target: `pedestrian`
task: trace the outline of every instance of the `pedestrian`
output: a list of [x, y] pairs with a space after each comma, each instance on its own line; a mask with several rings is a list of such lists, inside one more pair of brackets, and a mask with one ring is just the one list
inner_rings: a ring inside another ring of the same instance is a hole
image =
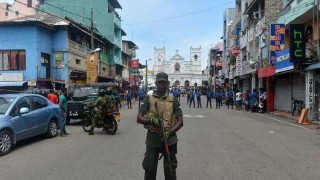
[[68, 90], [64, 89], [63, 88], [62, 93], [59, 98], [59, 104], [61, 112], [62, 117], [60, 123], [60, 136], [63, 137], [66, 135], [68, 135], [70, 134], [66, 132], [65, 125], [67, 114], [66, 115], [67, 111], [67, 101], [66, 97], [67, 95], [67, 91]]
[[191, 106], [191, 104], [192, 102], [195, 109], [195, 99], [194, 101], [195, 93], [193, 88], [190, 93], [190, 98], [189, 105], [189, 109]]
[[189, 105], [190, 101], [190, 89], [186, 92], [187, 96], [187, 105]]
[[231, 88], [230, 88], [228, 92], [227, 91], [228, 102], [227, 106], [228, 104], [228, 110], [229, 108], [230, 103], [233, 110], [233, 92]]
[[255, 88], [252, 93], [250, 95], [250, 107], [252, 112], [254, 112], [256, 110], [257, 104], [257, 96]]
[[130, 88], [127, 92], [126, 97], [127, 101], [127, 105], [128, 109], [132, 108], [132, 102], [131, 104], [132, 94]]
[[[165, 178], [167, 180], [176, 180], [176, 170], [178, 163], [176, 156], [177, 152], [177, 145], [178, 139], [176, 133], [183, 125], [182, 111], [179, 104], [178, 100], [171, 95], [166, 95], [167, 86], [169, 86], [168, 76], [165, 72], [161, 72], [156, 75], [156, 83], [157, 89], [152, 96], [147, 96], [142, 104], [137, 117], [137, 123], [143, 124], [148, 130], [147, 135], [146, 146], [146, 150], [142, 165], [143, 169], [145, 170], [144, 179], [147, 180], [155, 180], [157, 175], [157, 169], [159, 157], [160, 152], [164, 158], [163, 162]], [[158, 135], [161, 131], [160, 126], [161, 121], [162, 122], [165, 130], [165, 137], [168, 143], [170, 155], [169, 155], [171, 162], [165, 154], [164, 149], [163, 139]], [[166, 119], [164, 121], [158, 120], [160, 118]]]
[[58, 104], [59, 103], [58, 96], [55, 94], [53, 89], [50, 89], [50, 92], [47, 97], [49, 101], [50, 101], [55, 104]]
[[180, 103], [178, 92], [179, 91], [175, 88], [174, 87], [173, 93], [172, 93], [174, 97], [178, 99], [179, 103]]
[[218, 91], [217, 90], [215, 94], [216, 102], [216, 109], [219, 107], [220, 110], [221, 101], [222, 101], [221, 93]]
[[201, 103], [201, 92], [199, 89], [196, 94], [197, 100], [197, 108], [200, 108], [198, 107], [202, 108]]
[[139, 109], [141, 105], [141, 101], [142, 103], [144, 98], [144, 93], [142, 89], [140, 89], [139, 92]]
[[207, 101], [206, 108], [208, 108], [208, 103], [210, 103], [210, 108], [212, 108], [211, 100], [212, 98], [212, 92], [209, 88], [209, 91], [208, 89], [206, 94], [207, 98]]
[[237, 89], [236, 98], [236, 108], [237, 110], [241, 110], [242, 108], [242, 94], [239, 89], [238, 91]]

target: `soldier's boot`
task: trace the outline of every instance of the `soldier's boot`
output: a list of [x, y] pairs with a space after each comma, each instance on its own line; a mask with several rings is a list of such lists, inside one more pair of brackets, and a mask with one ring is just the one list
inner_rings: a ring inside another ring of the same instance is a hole
[[91, 128], [89, 132], [89, 135], [94, 135], [94, 128]]

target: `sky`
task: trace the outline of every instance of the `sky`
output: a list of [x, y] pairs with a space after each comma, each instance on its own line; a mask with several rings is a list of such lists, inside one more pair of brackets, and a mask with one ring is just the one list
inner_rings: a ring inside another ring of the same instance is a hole
[[[176, 50], [178, 50], [180, 55], [186, 60], [190, 60], [190, 47], [202, 47], [202, 69], [205, 69], [207, 62], [209, 49], [218, 43], [222, 41], [221, 38], [223, 34], [223, 15], [226, 8], [231, 8], [235, 6], [235, 0], [118, 0], [123, 9], [115, 9], [121, 16], [123, 30], [128, 34], [122, 38], [125, 40], [132, 40], [139, 48], [137, 51], [137, 59], [139, 59], [141, 64], [145, 64], [146, 59], [152, 59], [152, 61], [148, 61], [148, 66], [152, 67], [154, 55], [154, 47], [160, 48], [165, 47], [166, 51], [166, 55], [165, 59], [168, 61], [176, 54]], [[12, 3], [14, 0], [0, 0], [0, 1]]]

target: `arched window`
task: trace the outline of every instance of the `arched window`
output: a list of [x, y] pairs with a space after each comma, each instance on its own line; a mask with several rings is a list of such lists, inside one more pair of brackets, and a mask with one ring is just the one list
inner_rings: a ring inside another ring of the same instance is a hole
[[176, 72], [180, 72], [180, 64], [178, 63], [176, 63], [174, 67], [175, 67], [175, 70]]

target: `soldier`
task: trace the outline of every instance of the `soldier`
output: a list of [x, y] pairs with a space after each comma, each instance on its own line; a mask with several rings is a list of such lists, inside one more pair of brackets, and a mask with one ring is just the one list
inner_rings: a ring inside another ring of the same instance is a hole
[[115, 108], [115, 100], [112, 94], [111, 90], [107, 90], [101, 89], [99, 91], [99, 96], [96, 101], [95, 104], [95, 115], [92, 119], [92, 126], [89, 132], [89, 135], [94, 135], [94, 129], [98, 120], [103, 118], [107, 118], [107, 115], [108, 117], [110, 113], [114, 112]]
[[144, 103], [142, 104], [137, 117], [137, 123], [143, 124], [148, 130], [147, 134], [146, 147], [146, 151], [144, 159], [142, 165], [145, 172], [145, 179], [150, 180], [156, 180], [157, 169], [159, 154], [164, 152], [164, 145], [163, 141], [159, 135], [161, 133], [160, 126], [162, 121], [159, 120], [159, 117], [163, 118], [163, 123], [165, 131], [165, 135], [167, 139], [169, 147], [171, 163], [169, 161], [168, 157], [164, 155], [164, 162], [165, 180], [175, 180], [176, 178], [177, 158], [176, 160], [177, 146], [178, 141], [176, 133], [183, 125], [182, 111], [179, 104], [178, 100], [171, 95], [167, 95], [166, 91], [169, 85], [168, 76], [165, 72], [161, 72], [156, 75], [156, 82], [157, 90], [151, 96], [147, 96], [144, 100]]

